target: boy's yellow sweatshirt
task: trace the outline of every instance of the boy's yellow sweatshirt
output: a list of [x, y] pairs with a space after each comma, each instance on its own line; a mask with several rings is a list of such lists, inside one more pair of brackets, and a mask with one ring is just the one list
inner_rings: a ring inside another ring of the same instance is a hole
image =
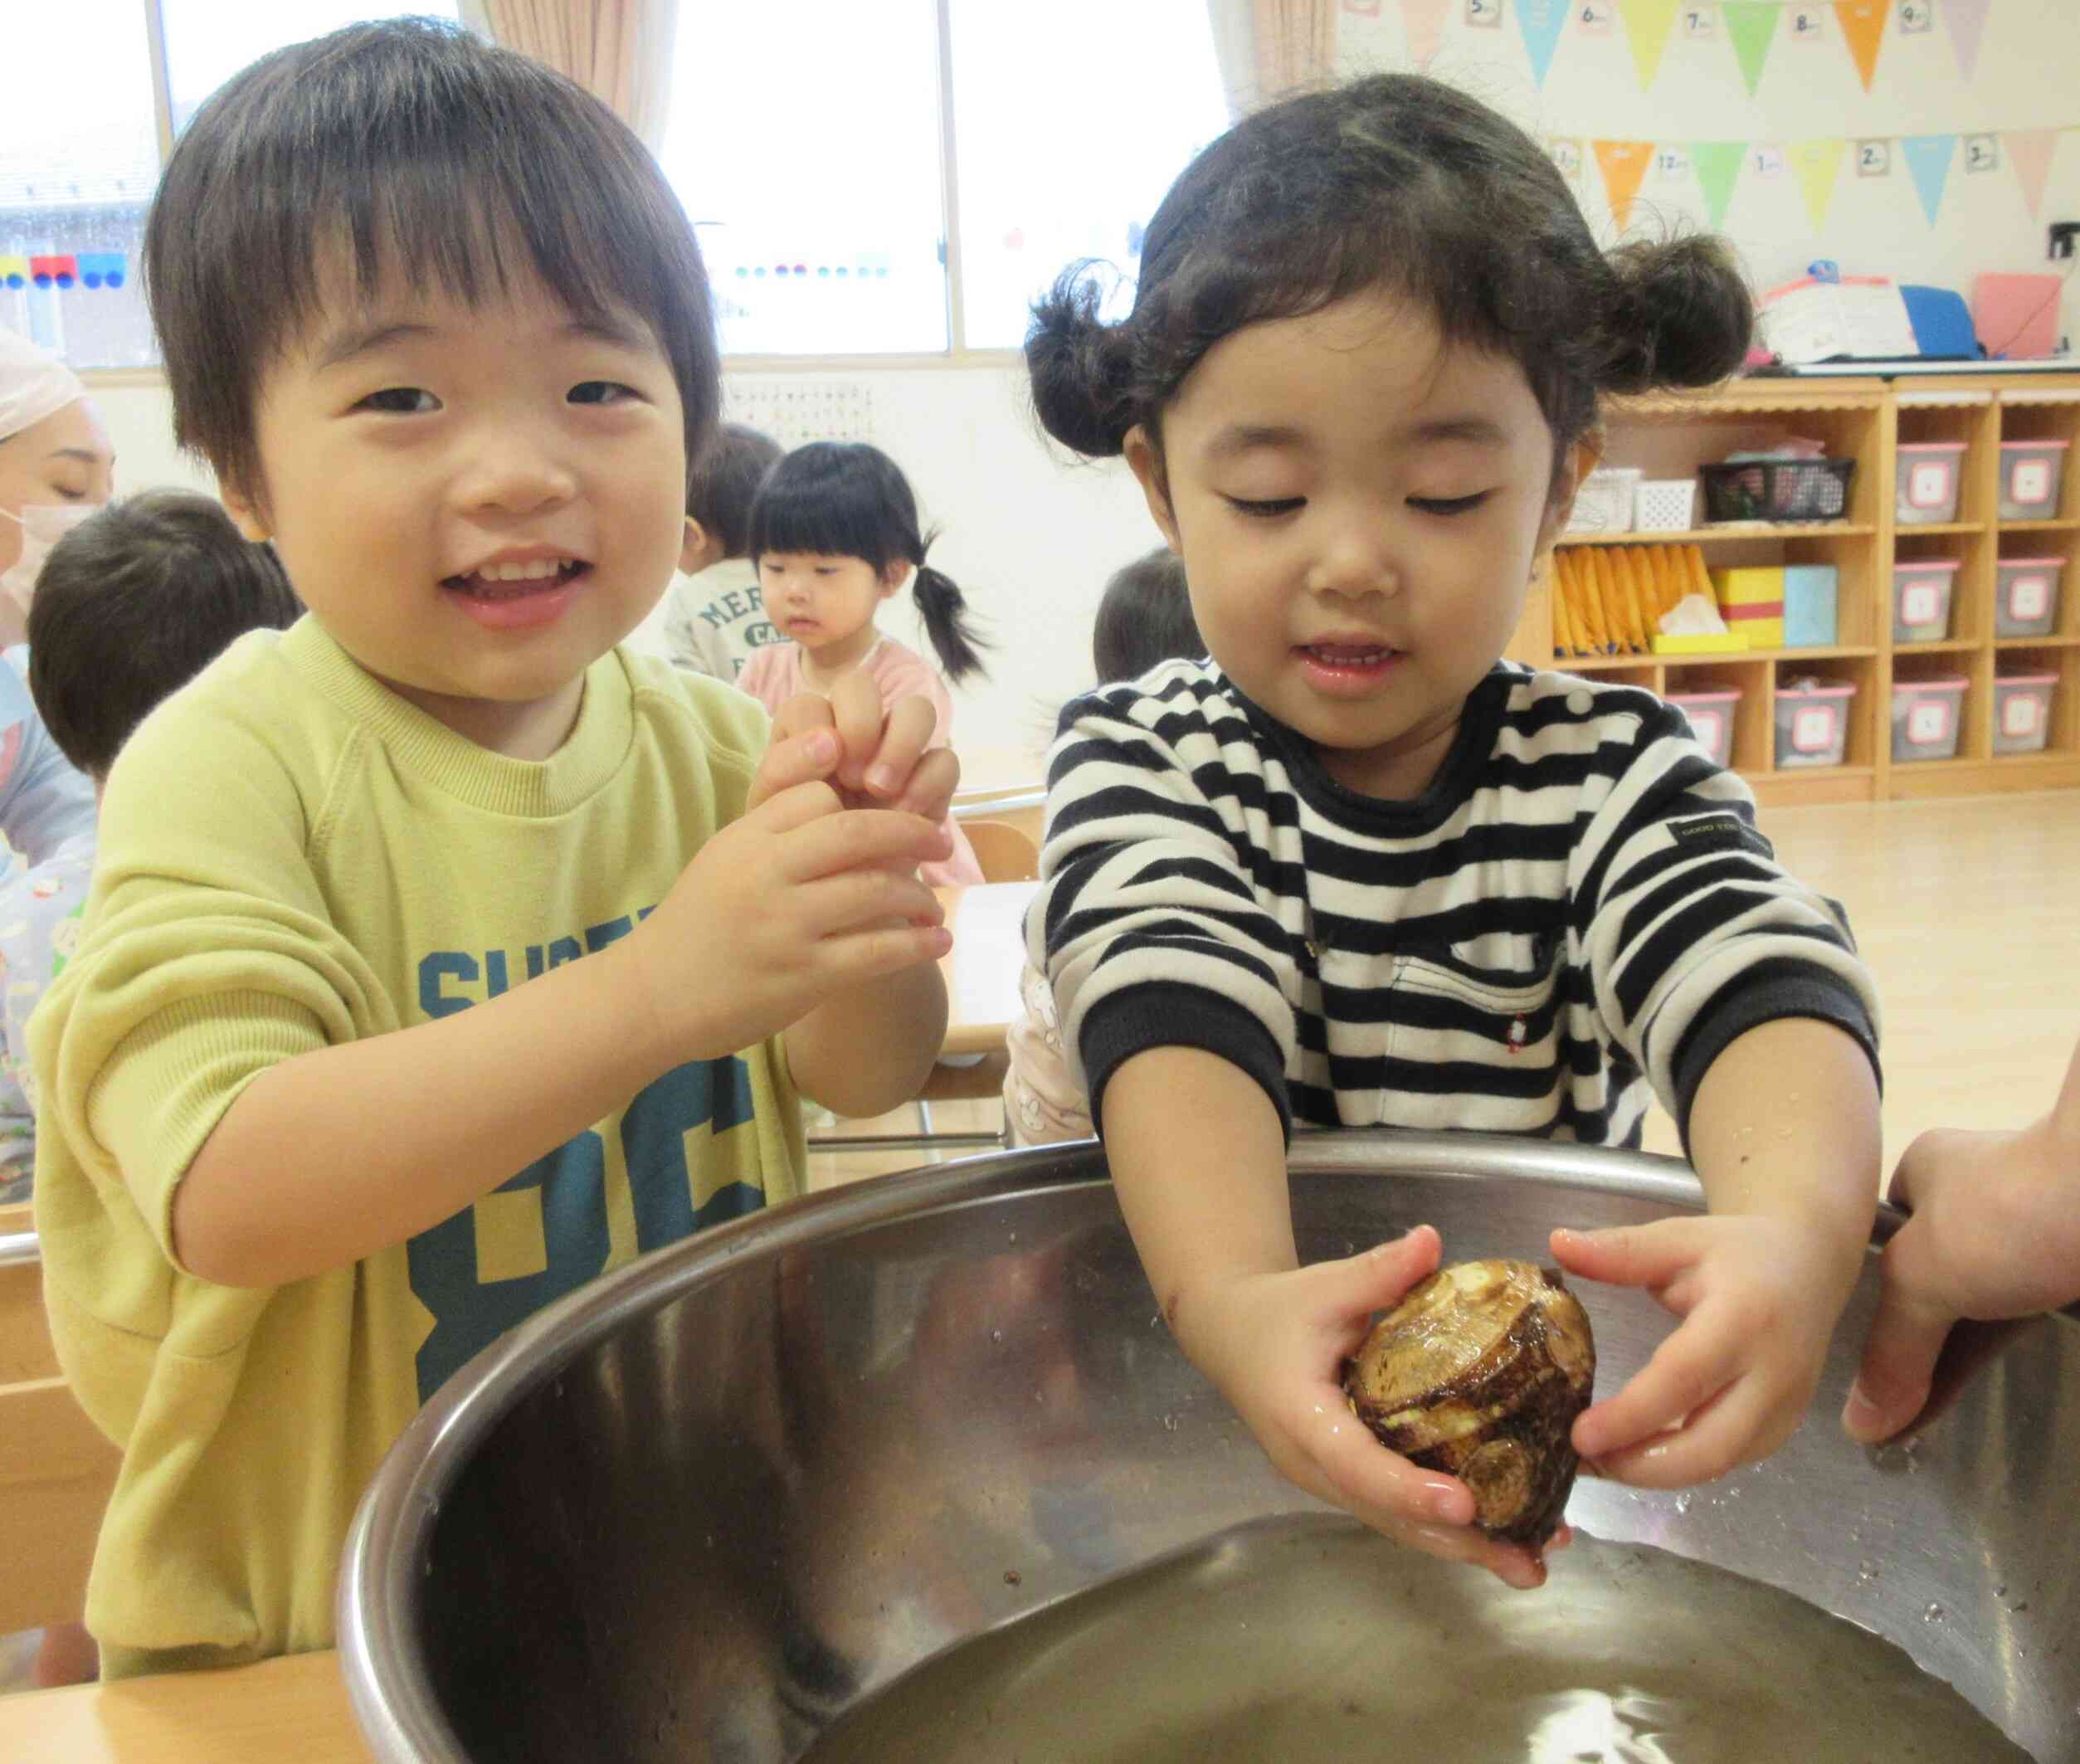
[[[87, 1614], [109, 1675], [228, 1663], [331, 1645], [335, 1566], [352, 1513], [382, 1453], [431, 1391], [504, 1328], [637, 1254], [798, 1192], [804, 1162], [799, 1110], [777, 1040], [665, 1074], [612, 1115], [441, 1225], [357, 1264], [274, 1289], [227, 1289], [183, 1272], [171, 1250], [171, 1201], [195, 1152], [246, 1084], [279, 1060], [456, 1012], [623, 936], [660, 900], [703, 841], [741, 814], [767, 728], [760, 707], [728, 688], [617, 650], [591, 667], [577, 724], [561, 751], [539, 764], [492, 755], [420, 712], [366, 673], [308, 616], [289, 632], [250, 635], [152, 716], [123, 753], [108, 783], [85, 938], [32, 1022], [41, 1106], [36, 1201], [51, 1322], [63, 1368], [91, 1417], [124, 1451], [90, 1580]], [[369, 1097], [368, 1133], [383, 1132], [383, 1099]]]

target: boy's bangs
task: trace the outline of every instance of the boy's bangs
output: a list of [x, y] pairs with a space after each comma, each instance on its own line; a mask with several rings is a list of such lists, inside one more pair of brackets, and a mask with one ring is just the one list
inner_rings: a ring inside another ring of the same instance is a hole
[[322, 317], [339, 318], [343, 303], [367, 308], [389, 288], [437, 289], [472, 307], [540, 284], [587, 324], [626, 311], [646, 322], [671, 365], [684, 405], [689, 460], [707, 445], [719, 403], [719, 366], [705, 273], [689, 221], [649, 153], [605, 106], [536, 62], [425, 21], [351, 27], [266, 57], [234, 78], [198, 110], [172, 157], [149, 224], [144, 268], [174, 395], [178, 436], [236, 476], [251, 471], [251, 407], [262, 373]]

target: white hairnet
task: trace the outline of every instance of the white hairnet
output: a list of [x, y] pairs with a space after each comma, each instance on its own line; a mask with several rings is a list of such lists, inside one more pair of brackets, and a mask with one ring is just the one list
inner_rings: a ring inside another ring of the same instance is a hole
[[84, 396], [86, 388], [72, 370], [49, 353], [4, 324], [0, 324], [0, 441], [4, 441], [28, 428]]

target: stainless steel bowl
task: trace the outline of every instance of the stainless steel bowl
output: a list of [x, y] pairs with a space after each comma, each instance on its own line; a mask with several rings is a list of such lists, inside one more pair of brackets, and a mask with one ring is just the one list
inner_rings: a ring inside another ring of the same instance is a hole
[[[943, 1646], [1235, 1525], [1313, 1504], [1283, 1482], [1162, 1328], [1094, 1147], [995, 1155], [827, 1193], [660, 1251], [543, 1313], [480, 1356], [428, 1404], [392, 1451], [360, 1508], [342, 1565], [339, 1637], [355, 1711], [385, 1764], [583, 1759], [759, 1763], [796, 1758], [835, 1714]], [[1841, 1328], [1809, 1425], [1770, 1461], [1683, 1498], [1583, 1481], [1569, 1518], [1596, 1536], [1660, 1546], [1772, 1583], [1897, 1642], [2046, 1764], [2080, 1760], [2080, 1324], [2066, 1316], [2030, 1325], [1914, 1451], [1854, 1448], [1835, 1425], [1875, 1294], [1874, 1258]], [[1641, 1156], [1469, 1137], [1352, 1133], [1300, 1139], [1291, 1161], [1303, 1255], [1335, 1256], [1427, 1220], [1443, 1230], [1449, 1255], [1543, 1255], [1549, 1228], [1642, 1222], [1699, 1206], [1684, 1167]], [[1601, 1391], [1615, 1390], [1667, 1333], [1668, 1321], [1644, 1295], [1592, 1289]]]

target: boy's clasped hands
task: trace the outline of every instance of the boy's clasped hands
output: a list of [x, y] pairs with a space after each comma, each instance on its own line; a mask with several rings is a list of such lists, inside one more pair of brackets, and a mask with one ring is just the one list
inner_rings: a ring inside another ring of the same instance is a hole
[[[960, 770], [950, 749], [928, 749], [936, 714], [923, 698], [899, 699], [884, 716], [874, 681], [858, 673], [840, 680], [829, 696], [799, 694], [778, 713], [743, 816], [708, 842], [653, 917], [665, 923], [651, 948], [699, 950], [706, 969], [700, 976], [674, 976], [645, 957], [649, 997], [661, 1024], [680, 1023], [680, 1045], [728, 1053], [793, 1023], [836, 990], [938, 959], [952, 946], [938, 899], [917, 875], [917, 865], [948, 855], [944, 824]], [[704, 933], [719, 923], [734, 928], [723, 941]]]

